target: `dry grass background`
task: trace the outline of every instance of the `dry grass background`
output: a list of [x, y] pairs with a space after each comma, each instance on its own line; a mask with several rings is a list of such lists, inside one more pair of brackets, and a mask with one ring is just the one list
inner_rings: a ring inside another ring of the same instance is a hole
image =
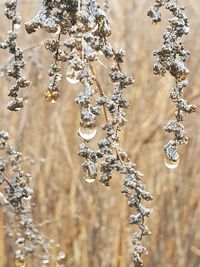
[[[128, 226], [127, 219], [130, 212], [126, 200], [120, 193], [122, 182], [121, 178], [117, 176], [112, 179], [111, 187], [105, 188], [101, 183], [86, 184], [81, 176], [80, 160], [77, 155], [78, 146], [81, 140], [76, 133], [79, 122], [78, 108], [74, 103], [74, 99], [80, 88], [69, 84], [63, 80], [62, 85], [62, 95], [58, 103], [53, 105], [46, 102], [43, 95], [48, 83], [47, 70], [52, 60], [41, 44], [48, 35], [40, 31], [29, 37], [21, 28], [19, 41], [24, 49], [37, 46], [26, 50], [27, 74], [32, 82], [32, 86], [23, 92], [29, 101], [23, 110], [14, 114], [6, 109], [8, 87], [13, 83], [5, 77], [0, 77], [0, 129], [8, 130], [12, 137], [12, 143], [26, 155], [35, 160], [35, 164], [31, 165], [29, 170], [34, 178], [35, 200], [34, 217], [39, 229], [60, 245], [62, 250], [66, 253], [66, 267], [132, 267], [130, 248], [129, 243], [132, 229]], [[162, 129], [164, 122], [173, 116], [174, 107], [169, 100], [169, 88], [173, 85], [173, 81], [170, 77], [160, 78], [154, 77], [152, 73], [152, 66], [153, 62], [152, 49], [160, 47], [162, 41], [161, 36], [165, 23], [152, 27], [150, 20], [146, 16], [146, 11], [153, 1], [145, 0], [120, 1], [112, 0], [110, 13], [113, 32], [112, 40], [116, 46], [122, 46], [127, 52], [127, 58], [123, 68], [135, 77], [135, 86], [127, 90], [127, 96], [131, 105], [127, 113], [128, 123], [121, 137], [123, 147], [128, 151], [131, 158], [137, 163], [137, 167], [144, 173], [146, 187], [155, 197], [152, 205], [154, 209], [153, 215], [149, 221], [152, 231], [152, 236], [145, 241], [149, 251], [144, 263], [144, 267], [200, 267], [200, 208], [199, 204], [200, 188], [200, 134], [199, 111], [187, 118], [185, 123], [190, 140], [188, 145], [182, 148], [180, 166], [172, 171], [165, 168], [163, 161], [163, 143], [167, 141], [167, 136]], [[192, 99], [195, 103], [199, 104], [200, 46], [199, 28], [200, 24], [200, 10], [199, 1], [193, 0], [179, 1], [185, 3], [191, 24], [191, 33], [186, 42], [186, 47], [192, 52], [188, 65], [190, 69], [189, 81], [190, 85], [185, 95], [187, 99]], [[0, 210], [0, 267], [13, 267], [12, 256], [14, 249], [4, 231], [3, 223], [6, 219], [3, 210]], [[20, 1], [24, 20], [30, 19], [36, 12], [40, 1]], [[9, 22], [1, 16], [0, 29], [0, 42], [5, 37], [5, 33], [9, 26]], [[8, 59], [8, 54], [0, 50], [0, 66], [4, 66]], [[39, 267], [36, 256], [28, 266]], [[3, 12], [3, 1], [0, 0], [0, 16]], [[101, 71], [99, 78], [104, 78]]]

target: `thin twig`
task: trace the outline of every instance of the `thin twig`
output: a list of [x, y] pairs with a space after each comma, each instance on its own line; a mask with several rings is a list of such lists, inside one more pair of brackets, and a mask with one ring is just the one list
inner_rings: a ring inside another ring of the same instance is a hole
[[[100, 83], [97, 77], [97, 76], [96, 72], [94, 68], [90, 63], [90, 68], [94, 77], [95, 77], [95, 81], [100, 95], [101, 97], [105, 96], [105, 95], [102, 88]], [[103, 110], [106, 123], [108, 124], [109, 122], [107, 111], [106, 106], [107, 105], [103, 104]]]

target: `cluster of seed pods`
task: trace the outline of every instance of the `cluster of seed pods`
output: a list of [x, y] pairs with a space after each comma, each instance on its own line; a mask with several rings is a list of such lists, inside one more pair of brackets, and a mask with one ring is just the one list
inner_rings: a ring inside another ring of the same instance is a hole
[[[22, 50], [17, 44], [18, 30], [20, 29], [21, 23], [21, 18], [20, 14], [17, 10], [17, 0], [6, 0], [5, 3], [5, 11], [4, 13], [6, 17], [10, 20], [11, 20], [11, 29], [7, 34], [7, 38], [4, 42], [0, 42], [0, 48], [4, 49], [8, 49], [9, 52], [13, 57], [8, 65], [6, 70], [6, 74], [10, 77], [14, 78], [17, 82], [11, 87], [9, 91], [8, 96], [12, 97], [12, 100], [10, 100], [7, 106], [8, 109], [12, 111], [17, 111], [21, 109], [23, 107], [24, 103], [24, 99], [23, 97], [19, 95], [19, 92], [20, 88], [24, 88], [30, 85], [30, 81], [26, 80], [22, 75], [21, 71], [25, 66], [24, 55]], [[3, 71], [0, 71], [3, 73], [4, 69]]]
[[[134, 246], [133, 259], [135, 266], [143, 266], [143, 255], [147, 254], [147, 250], [141, 243], [143, 237], [150, 234], [150, 230], [145, 224], [145, 218], [150, 216], [152, 210], [143, 206], [143, 200], [150, 201], [152, 197], [149, 192], [145, 191], [142, 181], [143, 176], [120, 146], [120, 132], [127, 122], [124, 111], [130, 106], [124, 95], [125, 89], [133, 84], [133, 78], [122, 71], [122, 65], [126, 53], [122, 48], [115, 49], [109, 41], [111, 30], [108, 17], [109, 0], [105, 1], [103, 7], [95, 0], [43, 0], [37, 15], [25, 24], [26, 31], [30, 34], [40, 29], [55, 35], [44, 42], [45, 48], [52, 54], [53, 60], [48, 72], [49, 84], [44, 96], [48, 102], [54, 103], [60, 98], [60, 82], [63, 76], [63, 65], [67, 66], [65, 76], [67, 81], [72, 86], [79, 84], [82, 90], [75, 100], [80, 112], [80, 124], [78, 132], [83, 141], [78, 154], [83, 160], [82, 166], [84, 180], [89, 183], [95, 182], [97, 179], [106, 186], [110, 186], [110, 180], [119, 172], [123, 177], [123, 187], [121, 191], [127, 198], [129, 206], [135, 208], [136, 214], [129, 216], [129, 223], [137, 225], [139, 230], [133, 234], [132, 242]], [[177, 108], [174, 120], [170, 120], [164, 127], [165, 131], [174, 134], [174, 138], [164, 145], [165, 157], [165, 165], [171, 169], [176, 168], [179, 163], [179, 147], [188, 142], [183, 123], [185, 114], [195, 112], [196, 106], [188, 103], [182, 96], [188, 84], [187, 75], [189, 71], [185, 65], [189, 55], [180, 38], [188, 34], [190, 30], [183, 6], [179, 6], [176, 0], [157, 0], [147, 13], [155, 24], [161, 21], [160, 8], [164, 7], [174, 15], [168, 20], [169, 24], [163, 36], [163, 46], [159, 49], [154, 51], [157, 60], [153, 68], [154, 74], [164, 76], [168, 71], [175, 80], [175, 85], [170, 92], [170, 98]], [[5, 160], [0, 157], [0, 185], [7, 184], [4, 195], [0, 192], [0, 203], [9, 204], [15, 214], [18, 221], [19, 229], [16, 243], [18, 248], [16, 252], [16, 266], [25, 266], [25, 258], [28, 253], [33, 253], [38, 244], [43, 245], [45, 252], [41, 266], [48, 266], [51, 256], [44, 240], [39, 234], [33, 222], [31, 214], [31, 200], [32, 190], [30, 186], [31, 176], [22, 171], [19, 165], [23, 156], [7, 144], [9, 137], [8, 132], [0, 131], [0, 148], [9, 158]], [[0, 48], [7, 49], [12, 56], [10, 63], [6, 70], [8, 76], [13, 78], [17, 81], [10, 89], [8, 95], [13, 98], [8, 104], [8, 110], [17, 111], [23, 107], [24, 99], [19, 93], [21, 88], [29, 86], [30, 82], [23, 77], [21, 72], [25, 65], [23, 50], [17, 44], [18, 31], [21, 24], [21, 18], [17, 8], [17, 0], [5, 0], [5, 15], [12, 23], [12, 28], [8, 33], [6, 41], [0, 43]], [[108, 89], [98, 76], [98, 62], [105, 67], [110, 85]], [[9, 165], [12, 170], [13, 174], [8, 180], [4, 175], [4, 171]], [[100, 126], [98, 122], [101, 116], [105, 122]], [[96, 140], [96, 148], [93, 147]]]
[[189, 33], [190, 29], [187, 17], [184, 12], [184, 7], [178, 5], [177, 1], [171, 0], [156, 0], [155, 5], [148, 10], [148, 15], [152, 20], [153, 23], [157, 23], [161, 21], [161, 17], [160, 8], [163, 6], [172, 13], [173, 17], [168, 20], [169, 24], [163, 36], [163, 40], [164, 40], [162, 48], [154, 51], [154, 56], [157, 56], [157, 60], [153, 68], [154, 74], [164, 76], [168, 71], [175, 80], [175, 85], [170, 92], [170, 98], [177, 108], [175, 115], [175, 120], [168, 121], [164, 127], [165, 132], [174, 133], [174, 139], [170, 140], [164, 147], [165, 155], [165, 164], [168, 168], [173, 169], [177, 167], [179, 163], [179, 147], [183, 144], [187, 144], [188, 140], [183, 123], [185, 114], [189, 114], [196, 111], [196, 106], [192, 104], [188, 104], [186, 100], [183, 98], [183, 94], [187, 86], [188, 86], [187, 75], [189, 71], [185, 64], [190, 53], [185, 48], [180, 38]]
[[[133, 259], [138, 266], [142, 265], [142, 255], [147, 253], [146, 248], [141, 245], [141, 239], [146, 235], [150, 234], [148, 227], [144, 224], [144, 219], [150, 215], [151, 209], [145, 208], [141, 202], [144, 200], [152, 200], [150, 193], [146, 192], [141, 181], [143, 175], [135, 169], [135, 164], [131, 162], [127, 155], [120, 147], [119, 133], [127, 121], [125, 117], [124, 109], [128, 108], [129, 105], [123, 94], [126, 87], [133, 84], [133, 79], [122, 71], [121, 67], [126, 53], [122, 48], [114, 49], [109, 41], [111, 30], [107, 16], [108, 4], [108, 0], [102, 9], [96, 0], [71, 0], [67, 1], [63, 0], [52, 0], [50, 1], [44, 1], [39, 11], [35, 17], [24, 25], [28, 33], [33, 33], [39, 28], [51, 33], [55, 33], [57, 38], [45, 41], [45, 47], [53, 53], [53, 57], [55, 61], [51, 66], [49, 71], [50, 83], [45, 95], [46, 99], [53, 104], [59, 97], [59, 83], [62, 76], [61, 71], [61, 63], [66, 63], [67, 68], [65, 77], [70, 84], [80, 84], [83, 90], [75, 99], [80, 111], [80, 125], [78, 132], [83, 141], [80, 147], [79, 154], [83, 159], [83, 177], [87, 183], [93, 183], [98, 177], [100, 182], [107, 186], [110, 186], [110, 179], [118, 172], [122, 174], [124, 178], [124, 184], [122, 192], [128, 199], [128, 202], [131, 207], [135, 207], [137, 214], [130, 216], [129, 223], [138, 225], [139, 231], [134, 234], [132, 242], [134, 246]], [[104, 64], [108, 73], [108, 77], [113, 87], [110, 97], [99, 78], [97, 73], [96, 64], [100, 61], [99, 57], [103, 57], [108, 63], [112, 62], [109, 66]], [[103, 138], [97, 141], [97, 149], [90, 148], [90, 140], [95, 141], [96, 137], [97, 131], [102, 131]], [[101, 127], [97, 127], [97, 121], [99, 116], [104, 117], [104, 123]]]
[[[43, 267], [49, 266], [52, 258], [51, 249], [51, 244], [50, 240], [39, 232], [34, 222], [32, 215], [32, 206], [34, 206], [32, 199], [33, 192], [32, 185], [32, 179], [30, 174], [22, 170], [21, 166], [27, 159], [18, 151], [9, 145], [9, 134], [5, 131], [0, 131], [0, 206], [7, 206], [6, 212], [7, 214], [7, 222], [5, 226], [10, 237], [15, 238], [15, 262], [13, 266], [18, 267], [23, 267], [27, 266], [27, 259], [37, 255], [40, 260], [40, 266]], [[61, 250], [56, 257], [57, 266], [62, 266], [59, 264], [65, 256]]]

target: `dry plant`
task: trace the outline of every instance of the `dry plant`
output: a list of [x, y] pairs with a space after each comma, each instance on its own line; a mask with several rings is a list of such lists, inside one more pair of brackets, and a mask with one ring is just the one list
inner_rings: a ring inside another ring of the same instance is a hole
[[[68, 65], [66, 74], [66, 78], [69, 83], [73, 84], [82, 83], [83, 90], [76, 99], [76, 103], [79, 105], [81, 121], [78, 132], [84, 141], [80, 146], [79, 155], [85, 160], [82, 164], [85, 181], [89, 183], [94, 182], [98, 175], [100, 177], [99, 181], [108, 186], [115, 170], [124, 176], [124, 184], [121, 192], [128, 198], [129, 206], [135, 208], [137, 213], [129, 217], [129, 223], [138, 225], [139, 231], [134, 233], [132, 241], [134, 247], [133, 256], [133, 260], [138, 267], [143, 265], [142, 255], [147, 254], [147, 250], [141, 243], [142, 238], [151, 233], [149, 229], [145, 224], [145, 217], [149, 217], [151, 209], [147, 208], [142, 204], [142, 200], [152, 200], [150, 193], [144, 190], [144, 186], [141, 182], [143, 174], [136, 170], [135, 164], [131, 162], [128, 156], [119, 146], [119, 133], [126, 122], [124, 109], [128, 108], [129, 104], [123, 94], [124, 89], [128, 86], [133, 84], [133, 79], [122, 71], [121, 67], [126, 53], [123, 49], [114, 49], [108, 39], [111, 34], [111, 31], [106, 13], [108, 9], [108, 1], [104, 4], [104, 11], [96, 0], [87, 0], [83, 1], [79, 0], [62, 1], [54, 0], [50, 1], [44, 0], [40, 9], [35, 17], [25, 24], [26, 31], [30, 34], [41, 28], [49, 33], [56, 33], [58, 38], [45, 40], [45, 48], [53, 54], [54, 62], [50, 67], [48, 73], [50, 82], [48, 89], [45, 94], [45, 98], [51, 103], [55, 103], [60, 96], [59, 85], [62, 76], [61, 69], [61, 63], [66, 62]], [[108, 61], [113, 60], [113, 64], [109, 67], [102, 63], [108, 72], [113, 88], [111, 96], [104, 90], [98, 78], [94, 63], [99, 60], [99, 55], [103, 55]], [[95, 137], [97, 132], [96, 121], [102, 110], [105, 121], [101, 128], [104, 130], [104, 137], [97, 142], [98, 148], [93, 150], [89, 146], [89, 141]], [[20, 24], [20, 19], [16, 20], [17, 1], [5, 1], [6, 9], [5, 14], [12, 13], [12, 16], [8, 18], [13, 20], [12, 35], [14, 34], [14, 26]], [[16, 43], [8, 42], [8, 46], [14, 46], [13, 53], [15, 57], [16, 66], [13, 71], [15, 74], [15, 78], [21, 77], [19, 64], [23, 58], [21, 49], [19, 60], [16, 56]], [[19, 106], [19, 99], [15, 98], [14, 108], [10, 108], [13, 104], [8, 106], [10, 110], [18, 111], [23, 105]]]
[[157, 23], [161, 21], [161, 17], [160, 8], [163, 6], [173, 14], [173, 17], [169, 19], [169, 25], [166, 30], [163, 36], [164, 42], [162, 48], [154, 51], [154, 56], [158, 56], [157, 61], [153, 67], [154, 74], [157, 75], [165, 76], [167, 71], [174, 77], [176, 85], [171, 89], [170, 95], [170, 99], [175, 103], [177, 110], [175, 114], [176, 116], [176, 120], [172, 120], [167, 123], [164, 127], [165, 131], [169, 133], [173, 133], [175, 137], [171, 140], [164, 146], [165, 155], [165, 165], [169, 168], [176, 168], [179, 163], [179, 154], [178, 150], [180, 145], [188, 143], [188, 137], [186, 136], [185, 129], [183, 124], [185, 113], [189, 114], [196, 111], [197, 106], [188, 103], [183, 97], [184, 90], [188, 86], [188, 82], [186, 78], [189, 71], [185, 65], [185, 63], [188, 59], [189, 51], [185, 49], [183, 44], [180, 39], [185, 35], [187, 35], [190, 31], [189, 23], [187, 17], [184, 13], [184, 6], [179, 6], [177, 1], [172, 0], [156, 0], [154, 5], [148, 12], [148, 16], [152, 19], [153, 23]]
[[[50, 250], [51, 246], [50, 240], [40, 234], [32, 218], [32, 196], [33, 192], [31, 184], [32, 179], [30, 174], [23, 171], [21, 166], [27, 159], [23, 155], [8, 144], [9, 138], [9, 134], [5, 131], [0, 131], [0, 147], [1, 151], [0, 164], [0, 184], [3, 188], [5, 192], [0, 192], [0, 205], [8, 205], [8, 220], [6, 226], [10, 233], [10, 237], [15, 236], [15, 260], [14, 267], [20, 267], [27, 266], [27, 260], [29, 255], [40, 258], [40, 266], [49, 266], [52, 255]], [[61, 266], [59, 263], [65, 256], [61, 250], [56, 259], [56, 266]], [[15, 230], [15, 223], [17, 224], [17, 228]]]
[[6, 0], [5, 3], [5, 11], [4, 13], [6, 17], [10, 20], [11, 20], [11, 30], [8, 32], [6, 41], [1, 43], [0, 44], [0, 48], [4, 49], [8, 49], [9, 53], [13, 55], [13, 60], [12, 58], [9, 66], [7, 66], [6, 74], [11, 77], [13, 77], [16, 81], [15, 85], [12, 86], [9, 91], [8, 96], [9, 96], [15, 99], [14, 100], [10, 100], [7, 106], [8, 109], [12, 111], [16, 111], [20, 110], [23, 106], [24, 98], [19, 96], [19, 90], [20, 88], [24, 88], [30, 85], [30, 82], [24, 78], [23, 77], [21, 71], [25, 66], [25, 63], [22, 49], [18, 46], [16, 41], [18, 36], [18, 35], [17, 31], [20, 29], [21, 19], [20, 13], [17, 10], [17, 0]]
[[[32, 47], [32, 42], [45, 41], [46, 54], [41, 47], [24, 53], [22, 59], [28, 55], [30, 59], [25, 70], [32, 83], [33, 92], [29, 91], [31, 102], [16, 114], [8, 114], [2, 107], [1, 114], [2, 119], [0, 127], [4, 129], [9, 128], [17, 144], [23, 152], [36, 158], [43, 156], [45, 163], [33, 164], [33, 187], [30, 182], [32, 178], [18, 166], [25, 161], [20, 153], [6, 145], [8, 135], [5, 131], [1, 131], [1, 139], [10, 153], [2, 154], [12, 172], [11, 156], [18, 162], [13, 165], [15, 172], [8, 175], [6, 169], [3, 174], [1, 189], [6, 189], [1, 195], [1, 202], [6, 205], [3, 217], [9, 223], [14, 223], [16, 219], [23, 222], [28, 216], [29, 222], [25, 227], [14, 229], [18, 233], [16, 247], [12, 245], [12, 240], [7, 241], [8, 231], [7, 226], [4, 237], [2, 222], [0, 220], [0, 239], [7, 242], [0, 251], [3, 267], [12, 266], [12, 246], [16, 251], [16, 266], [23, 266], [26, 257], [30, 259], [26, 266], [109, 267], [127, 267], [133, 264], [126, 245], [130, 230], [126, 225], [127, 215], [130, 211], [118, 192], [123, 182], [122, 192], [128, 199], [129, 206], [138, 212], [129, 217], [129, 222], [139, 227], [131, 241], [134, 245], [133, 258], [136, 266], [141, 266], [144, 259], [144, 266], [164, 267], [169, 266], [183, 267], [188, 266], [195, 267], [199, 265], [198, 249], [199, 233], [194, 230], [198, 224], [198, 166], [186, 165], [176, 169], [177, 181], [174, 174], [166, 172], [162, 167], [160, 156], [160, 142], [164, 136], [157, 130], [164, 118], [171, 116], [159, 93], [149, 91], [147, 85], [159, 86], [159, 82], [150, 80], [150, 68], [147, 64], [151, 47], [140, 49], [143, 40], [148, 40], [147, 32], [151, 31], [147, 27], [140, 31], [145, 15], [146, 1], [119, 3], [112, 1], [105, 1], [101, 6], [95, 1], [43, 1], [38, 14], [25, 24], [26, 31], [30, 33], [37, 32], [27, 41]], [[129, 158], [133, 158], [150, 178], [145, 181], [155, 194], [155, 216], [150, 223], [153, 235], [141, 243], [142, 236], [150, 234], [149, 228], [144, 223], [144, 218], [150, 215], [151, 209], [144, 207], [141, 200], [152, 200], [151, 195], [145, 191], [142, 182], [142, 175]], [[33, 13], [32, 4], [37, 9], [39, 4], [17, 1], [6, 1], [7, 5], [15, 12], [21, 7], [22, 20]], [[178, 105], [182, 102], [183, 85], [187, 85], [185, 81], [175, 77], [176, 69], [173, 73], [177, 84], [172, 90], [174, 93], [172, 99], [181, 114], [183, 106]], [[170, 124], [166, 131], [175, 133], [176, 150], [186, 136], [181, 122], [177, 120]], [[163, 63], [163, 69], [172, 73], [172, 64], [176, 56], [172, 53], [168, 59], [159, 57], [165, 52], [165, 47], [155, 53], [159, 58], [157, 64]], [[198, 145], [190, 144], [182, 160], [198, 155]], [[135, 91], [129, 89], [133, 82], [132, 78], [124, 72], [122, 68], [132, 72], [132, 66], [138, 66], [134, 71], [136, 78]], [[13, 207], [10, 195], [19, 190], [21, 194], [17, 199], [20, 209]], [[79, 141], [75, 133], [78, 125], [78, 134], [83, 140], [79, 151], [80, 161], [76, 155], [75, 144]], [[117, 40], [126, 46], [128, 56], [125, 61], [125, 52], [122, 48], [117, 49], [110, 43]], [[161, 17], [156, 4], [150, 12], [150, 16], [155, 20]], [[169, 158], [171, 168], [177, 165], [177, 161], [171, 158], [179, 151], [170, 149]], [[49, 82], [48, 89], [44, 77], [49, 61], [54, 61], [48, 70]], [[121, 14], [112, 27], [112, 36], [109, 20], [110, 15], [115, 18], [116, 14]], [[39, 89], [47, 88], [45, 95], [46, 100], [55, 104], [51, 105], [43, 103], [42, 93]], [[63, 249], [51, 248], [51, 236]], [[74, 97], [81, 113], [78, 119], [73, 101]], [[3, 75], [3, 88], [7, 89], [10, 81]], [[134, 112], [130, 109], [128, 100], [137, 103]], [[108, 190], [95, 182], [100, 177], [100, 182], [107, 186], [112, 185]], [[11, 63], [24, 65], [13, 55]], [[32, 197], [37, 204], [35, 209], [30, 210]], [[185, 76], [188, 72], [185, 66], [178, 64]], [[5, 105], [6, 94], [2, 95], [1, 106]], [[191, 176], [186, 189], [183, 180]], [[22, 35], [17, 38], [22, 43], [26, 37]], [[78, 167], [83, 159], [82, 174]], [[123, 174], [123, 181], [117, 180], [119, 174]], [[149, 257], [141, 257], [148, 252], [145, 247], [149, 248]], [[21, 79], [21, 70], [17, 67], [17, 74]], [[162, 84], [165, 88], [170, 84], [170, 80]], [[18, 32], [24, 29], [17, 27], [13, 31]], [[17, 88], [14, 101], [19, 98]], [[34, 234], [35, 239], [28, 238], [30, 233]], [[77, 97], [77, 88], [83, 88]], [[198, 123], [193, 119], [192, 123], [198, 128]], [[130, 40], [134, 35], [135, 39], [134, 45]], [[169, 45], [177, 45], [171, 39]], [[179, 53], [179, 60], [183, 60], [183, 55]], [[180, 13], [179, 20], [186, 18]], [[11, 212], [6, 216], [8, 205]], [[124, 153], [123, 144], [129, 152]], [[154, 46], [157, 38], [152, 38]], [[134, 26], [129, 23], [135, 19]], [[43, 231], [49, 238], [43, 237]], [[159, 115], [155, 112], [161, 108]], [[48, 56], [51, 52], [53, 60]], [[192, 97], [198, 98], [198, 93]], [[34, 224], [32, 217], [37, 220]], [[12, 191], [13, 185], [17, 189]]]

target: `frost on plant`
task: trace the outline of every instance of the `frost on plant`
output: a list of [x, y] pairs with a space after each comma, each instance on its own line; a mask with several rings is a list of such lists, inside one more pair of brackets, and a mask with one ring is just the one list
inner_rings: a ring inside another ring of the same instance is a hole
[[[31, 183], [32, 179], [30, 174], [22, 170], [21, 166], [26, 159], [22, 154], [9, 145], [9, 134], [5, 131], [0, 131], [0, 206], [6, 206], [7, 222], [6, 227], [10, 237], [14, 235], [15, 241], [15, 266], [21, 267], [26, 266], [27, 259], [32, 256], [41, 258], [41, 267], [49, 266], [52, 257], [51, 252], [51, 245], [49, 239], [40, 234], [33, 220], [32, 213], [32, 199], [33, 191]], [[18, 228], [15, 228], [16, 224]]]
[[174, 134], [174, 139], [169, 141], [164, 147], [166, 157], [165, 162], [166, 166], [170, 168], [174, 168], [178, 166], [179, 160], [179, 155], [178, 150], [180, 145], [187, 144], [188, 138], [186, 135], [183, 123], [185, 114], [195, 112], [196, 106], [188, 103], [183, 97], [183, 93], [188, 85], [187, 76], [189, 72], [188, 68], [185, 65], [185, 63], [188, 59], [189, 51], [185, 49], [181, 39], [185, 35], [189, 35], [190, 29], [188, 19], [184, 12], [184, 7], [178, 5], [177, 1], [172, 0], [156, 0], [154, 6], [150, 8], [147, 15], [151, 18], [153, 23], [157, 23], [161, 21], [161, 17], [160, 8], [163, 6], [172, 13], [173, 17], [169, 19], [169, 23], [163, 36], [163, 40], [164, 40], [162, 48], [154, 51], [154, 56], [157, 56], [157, 60], [153, 68], [154, 74], [164, 76], [168, 72], [174, 77], [175, 81], [175, 86], [171, 89], [170, 94], [170, 98], [175, 105], [177, 109], [175, 116], [177, 119], [167, 122], [164, 128], [166, 132]]
[[30, 85], [30, 82], [23, 77], [21, 71], [25, 66], [24, 55], [23, 51], [22, 50], [17, 44], [18, 30], [20, 29], [21, 23], [21, 17], [18, 11], [17, 10], [17, 0], [6, 0], [5, 3], [5, 11], [4, 13], [6, 17], [10, 20], [11, 20], [12, 26], [11, 30], [7, 33], [7, 38], [4, 42], [0, 42], [0, 48], [5, 49], [7, 49], [12, 56], [13, 54], [13, 59], [12, 59], [10, 64], [7, 68], [7, 75], [10, 77], [14, 78], [16, 80], [15, 84], [11, 87], [9, 91], [8, 96], [12, 97], [12, 100], [10, 100], [7, 106], [8, 109], [12, 111], [16, 111], [20, 110], [23, 106], [24, 101], [23, 97], [19, 95], [19, 92], [20, 88], [24, 88]]
[[[133, 243], [134, 247], [133, 258], [137, 266], [142, 266], [142, 255], [147, 253], [146, 248], [141, 245], [141, 239], [146, 235], [151, 234], [144, 222], [144, 218], [150, 216], [151, 210], [142, 206], [143, 199], [148, 201], [152, 199], [151, 195], [145, 191], [144, 187], [141, 182], [142, 178], [142, 174], [136, 170], [135, 164], [131, 162], [127, 155], [120, 147], [119, 133], [127, 121], [125, 117], [125, 110], [130, 105], [124, 96], [124, 90], [133, 83], [133, 78], [123, 72], [121, 66], [124, 60], [126, 53], [122, 48], [115, 49], [109, 41], [109, 36], [112, 34], [107, 15], [109, 1], [106, 1], [102, 9], [97, 0], [64, 0], [56, 0], [46, 1], [44, 0], [40, 9], [36, 16], [24, 25], [29, 35], [40, 28], [50, 33], [55, 33], [57, 38], [45, 41], [45, 46], [52, 54], [55, 61], [51, 66], [49, 72], [50, 83], [48, 89], [45, 94], [46, 99], [50, 102], [55, 102], [59, 96], [59, 83], [61, 79], [61, 63], [67, 64], [66, 79], [71, 85], [80, 84], [83, 90], [75, 99], [80, 111], [80, 126], [78, 132], [83, 141], [80, 147], [79, 154], [83, 159], [83, 174], [85, 181], [90, 183], [95, 181], [99, 177], [100, 182], [107, 186], [110, 186], [110, 180], [114, 175], [115, 171], [121, 173], [124, 178], [124, 184], [122, 192], [128, 199], [130, 206], [135, 208], [137, 213], [129, 217], [129, 223], [138, 225], [139, 231], [133, 235]], [[101, 63], [105, 67], [112, 86], [112, 92], [110, 96], [107, 90], [98, 76], [97, 63]], [[103, 138], [97, 141], [95, 150], [90, 147], [90, 140], [94, 141], [98, 131], [102, 131]], [[98, 116], [104, 117], [104, 123], [101, 127], [97, 127]], [[109, 63], [102, 63], [100, 58]]]

